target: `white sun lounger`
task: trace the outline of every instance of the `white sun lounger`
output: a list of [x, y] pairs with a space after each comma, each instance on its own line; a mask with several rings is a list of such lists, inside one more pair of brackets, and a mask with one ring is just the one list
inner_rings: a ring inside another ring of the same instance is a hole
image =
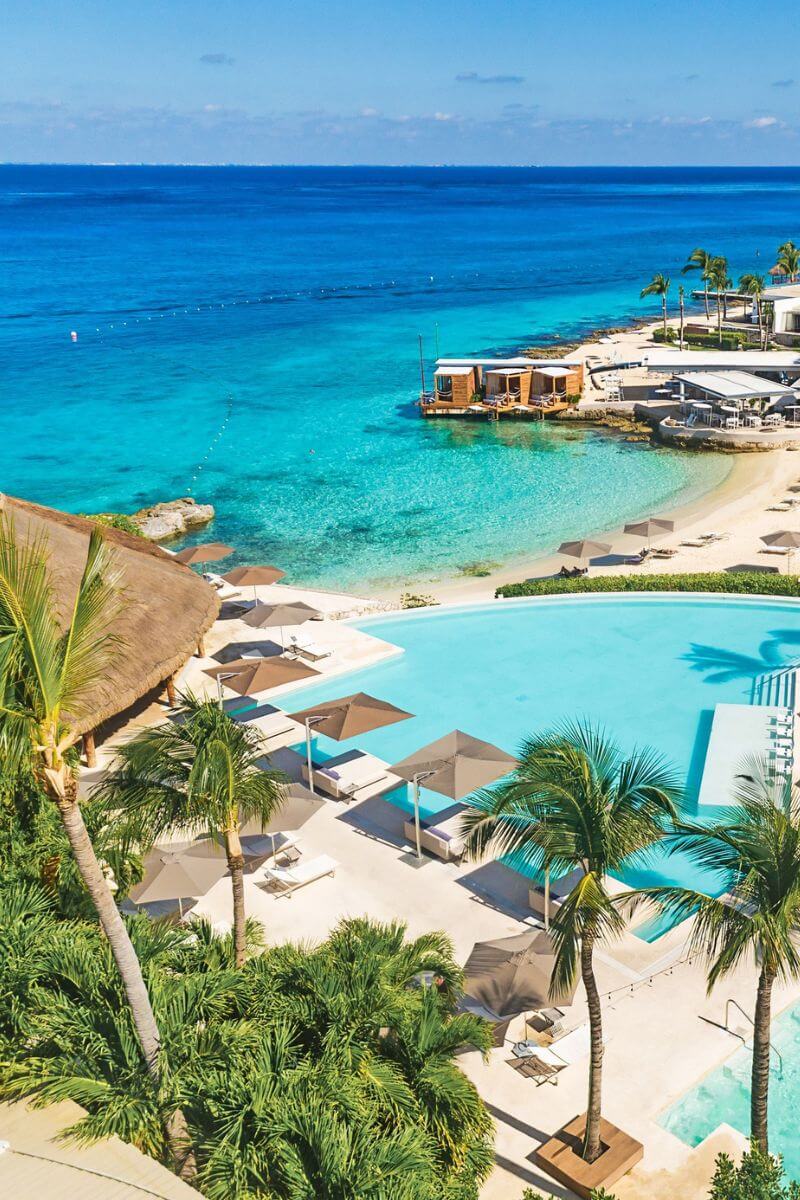
[[330, 656], [332, 652], [306, 635], [291, 635], [287, 649], [287, 653], [293, 653], [297, 656], [305, 657], [312, 661], [316, 661]]
[[302, 734], [302, 727], [294, 721], [282, 710], [270, 704], [263, 704], [251, 709], [231, 712], [230, 715], [239, 723], [253, 725], [267, 739], [291, 733], [299, 738]]
[[[349, 751], [347, 755], [338, 756], [323, 763], [314, 765], [313, 780], [315, 788], [334, 798], [347, 800], [354, 797], [362, 790], [385, 781], [387, 787], [397, 779], [387, 772], [383, 763], [374, 756], [366, 753], [354, 754]], [[302, 771], [303, 779], [308, 782], [308, 764], [303, 764]]]
[[241, 595], [240, 591], [223, 578], [222, 576], [212, 572], [208, 572], [203, 575], [204, 580], [212, 586], [216, 591], [221, 600], [233, 599]]
[[320, 855], [314, 859], [292, 868], [272, 867], [265, 868], [265, 883], [256, 885], [264, 889], [272, 889], [283, 895], [291, 895], [294, 891], [328, 875], [333, 876], [339, 863], [328, 855]]

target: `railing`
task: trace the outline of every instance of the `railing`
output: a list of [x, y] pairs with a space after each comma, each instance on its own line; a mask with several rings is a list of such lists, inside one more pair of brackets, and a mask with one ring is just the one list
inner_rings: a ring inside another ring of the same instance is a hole
[[796, 678], [799, 664], [795, 662], [786, 666], [755, 677], [752, 684], [751, 693], [751, 703], [755, 705], [762, 705], [788, 708], [795, 712], [796, 692]]
[[[729, 1011], [731, 1006], [734, 1006], [749, 1023], [755, 1029], [755, 1024], [753, 1019], [734, 998], [729, 997], [726, 1001], [725, 1014], [725, 1027], [726, 1031], [740, 1038], [746, 1047], [746, 1038], [735, 1030], [730, 1028], [729, 1021]], [[783, 1075], [783, 1057], [770, 1040], [770, 1051], [777, 1057], [781, 1076]]]

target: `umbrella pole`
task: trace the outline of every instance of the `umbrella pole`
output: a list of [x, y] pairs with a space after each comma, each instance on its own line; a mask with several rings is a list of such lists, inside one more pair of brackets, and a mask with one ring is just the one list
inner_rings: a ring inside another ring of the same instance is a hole
[[416, 852], [418, 860], [422, 861], [421, 844], [420, 814], [419, 775], [414, 775], [413, 780], [414, 819], [415, 825]]
[[310, 718], [306, 718], [305, 722], [306, 730], [306, 748], [308, 775], [309, 790], [315, 795], [313, 776], [312, 754], [311, 731], [311, 723]]

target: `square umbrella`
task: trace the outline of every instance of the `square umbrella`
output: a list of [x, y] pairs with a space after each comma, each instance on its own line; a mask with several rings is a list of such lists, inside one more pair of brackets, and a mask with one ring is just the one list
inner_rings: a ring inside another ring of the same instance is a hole
[[280, 630], [280, 646], [284, 649], [283, 627], [304, 624], [307, 620], [318, 619], [323, 615], [311, 606], [299, 601], [271, 604], [257, 603], [242, 619], [244, 623], [250, 627], [259, 629], [276, 628]]
[[282, 657], [239, 659], [203, 670], [205, 674], [217, 680], [221, 705], [223, 683], [240, 695], [252, 695], [291, 682], [302, 680], [320, 674], [316, 669], [300, 662]]
[[409, 718], [413, 715], [391, 704], [364, 693], [360, 692], [323, 703], [288, 715], [294, 720], [305, 725], [307, 762], [309, 777], [309, 786], [314, 792], [311, 741], [311, 729], [312, 723], [319, 732], [337, 741], [341, 741]]
[[572, 1003], [577, 986], [577, 975], [571, 988], [560, 992], [555, 996], [551, 995], [551, 981], [555, 963], [555, 952], [550, 935], [539, 929], [504, 938], [475, 943], [464, 969], [465, 975], [464, 994], [500, 1020], [513, 1017], [525, 1011], [538, 1009], [551, 1002], [566, 1004]]
[[179, 850], [154, 849], [145, 857], [143, 881], [131, 890], [130, 897], [136, 905], [166, 900], [177, 900], [182, 914], [182, 898], [203, 896], [227, 871], [227, 860], [221, 847], [211, 839], [201, 839]]
[[517, 765], [517, 759], [495, 745], [474, 737], [459, 730], [455, 730], [425, 746], [412, 755], [390, 767], [390, 771], [413, 783], [414, 809], [417, 857], [421, 860], [419, 797], [419, 786], [423, 780], [426, 787], [457, 801], [478, 789], [488, 785], [505, 775]]

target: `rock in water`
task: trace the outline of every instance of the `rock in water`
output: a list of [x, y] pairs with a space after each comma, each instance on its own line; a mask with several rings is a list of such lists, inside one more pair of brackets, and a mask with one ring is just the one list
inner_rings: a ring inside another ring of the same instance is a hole
[[215, 517], [215, 508], [209, 504], [198, 504], [192, 497], [184, 497], [172, 501], [159, 503], [139, 511], [130, 518], [138, 528], [142, 536], [152, 541], [162, 541], [180, 536], [193, 529], [206, 525]]

